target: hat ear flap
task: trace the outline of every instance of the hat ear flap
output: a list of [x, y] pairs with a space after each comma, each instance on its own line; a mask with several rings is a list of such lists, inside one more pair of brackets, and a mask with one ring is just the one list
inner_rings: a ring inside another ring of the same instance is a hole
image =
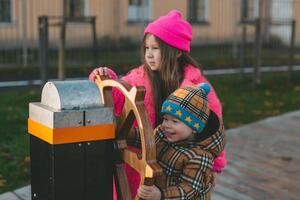
[[196, 134], [196, 140], [198, 141], [202, 141], [206, 139], [211, 136], [219, 130], [220, 124], [221, 122], [218, 116], [212, 111], [211, 111], [208, 119], [206, 124], [204, 128], [201, 132], [200, 134]]
[[208, 95], [210, 91], [210, 85], [206, 83], [200, 83], [198, 86], [199, 88], [203, 90], [206, 95]]

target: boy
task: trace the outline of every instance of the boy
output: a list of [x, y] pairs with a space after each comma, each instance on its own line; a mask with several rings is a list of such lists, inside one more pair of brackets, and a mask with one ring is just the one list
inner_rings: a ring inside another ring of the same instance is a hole
[[155, 138], [157, 151], [157, 161], [163, 171], [163, 175], [156, 178], [154, 186], [149, 186], [141, 185], [138, 190], [138, 197], [145, 199], [210, 199], [210, 189], [212, 188], [213, 178], [212, 166], [214, 159], [223, 151], [225, 144], [225, 135], [222, 121], [218, 118], [216, 114], [209, 109], [207, 98], [210, 88], [208, 84], [200, 84], [199, 87], [195, 86], [180, 88], [174, 91], [162, 105], [163, 122], [155, 130]]

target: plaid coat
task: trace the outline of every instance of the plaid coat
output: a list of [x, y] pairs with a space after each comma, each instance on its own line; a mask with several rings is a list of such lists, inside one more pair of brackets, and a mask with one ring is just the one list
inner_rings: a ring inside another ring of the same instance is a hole
[[219, 155], [224, 148], [225, 142], [225, 138], [223, 125], [220, 126], [217, 132], [203, 141], [197, 142], [193, 139], [188, 139], [184, 141], [173, 143], [168, 142], [160, 126], [156, 128], [155, 132], [157, 159], [158, 164], [163, 168], [163, 175], [156, 178], [155, 185], [161, 189], [164, 199], [178, 199], [182, 200], [193, 199], [210, 199], [210, 192], [213, 180], [212, 168], [214, 159]]
[[[157, 162], [161, 167], [163, 171], [163, 174], [155, 179], [155, 185], [162, 191], [163, 199], [194, 200], [205, 200], [210, 199], [210, 191], [212, 187], [213, 177], [213, 160], [223, 151], [225, 144], [225, 136], [223, 124], [221, 122], [215, 133], [213, 133], [207, 138], [199, 142], [192, 138], [174, 143], [169, 143], [163, 131], [159, 126], [155, 129], [156, 155]], [[140, 146], [140, 138], [137, 130], [128, 135], [127, 143], [134, 146]]]

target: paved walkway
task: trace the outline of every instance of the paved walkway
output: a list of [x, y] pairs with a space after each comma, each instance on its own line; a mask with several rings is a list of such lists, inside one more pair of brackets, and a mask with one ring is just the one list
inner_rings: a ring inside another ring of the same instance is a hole
[[227, 153], [228, 166], [219, 178], [214, 194], [216, 200], [276, 200], [299, 200], [300, 198], [300, 111], [296, 111], [279, 116], [270, 118], [238, 128], [227, 131], [228, 138], [228, 142], [226, 147]]
[[[276, 117], [269, 118], [258, 122], [233, 129], [227, 131], [228, 141], [226, 149], [227, 151], [228, 166], [218, 178], [218, 182], [212, 197], [213, 200], [262, 200], [266, 199], [279, 200], [285, 199], [292, 200], [300, 199], [300, 111], [296, 111]], [[17, 190], [0, 195], [0, 200], [31, 200], [30, 189], [30, 185]]]

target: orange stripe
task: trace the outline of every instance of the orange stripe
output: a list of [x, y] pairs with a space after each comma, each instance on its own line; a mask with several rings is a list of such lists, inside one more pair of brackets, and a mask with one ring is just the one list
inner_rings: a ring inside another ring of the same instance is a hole
[[31, 119], [28, 119], [28, 132], [33, 135], [51, 144], [59, 144], [79, 142], [100, 140], [113, 139], [115, 138], [115, 129], [114, 124], [105, 124], [90, 126], [73, 127], [63, 128], [55, 128], [53, 129], [46, 126]]

